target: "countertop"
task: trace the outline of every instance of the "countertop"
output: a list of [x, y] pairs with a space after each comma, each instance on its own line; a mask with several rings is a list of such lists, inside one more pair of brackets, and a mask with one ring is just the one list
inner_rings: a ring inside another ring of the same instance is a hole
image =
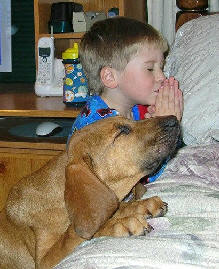
[[32, 84], [17, 83], [15, 84], [4, 83], [0, 83], [0, 116], [7, 116], [42, 117], [51, 117], [72, 118], [76, 117], [79, 113], [80, 109], [76, 108], [68, 107], [64, 104], [61, 97], [40, 97], [35, 94], [34, 89], [34, 85]]

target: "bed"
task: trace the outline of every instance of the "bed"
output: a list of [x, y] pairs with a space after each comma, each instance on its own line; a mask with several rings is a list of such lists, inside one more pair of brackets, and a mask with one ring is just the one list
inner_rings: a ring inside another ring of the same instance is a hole
[[153, 183], [149, 184], [147, 192], [143, 198], [159, 195], [164, 201], [168, 202], [169, 208], [167, 215], [161, 218], [151, 219], [150, 224], [154, 227], [153, 231], [146, 236], [123, 238], [110, 238], [105, 237], [93, 239], [85, 242], [76, 248], [74, 252], [63, 260], [55, 269], [99, 269], [110, 269], [177, 268], [219, 268], [219, 15], [214, 15], [199, 18], [186, 23], [178, 30], [175, 42], [172, 47], [165, 66], [165, 71], [168, 76], [174, 75], [180, 81], [180, 86], [184, 93], [185, 105], [185, 111], [182, 122], [182, 128], [183, 138], [186, 146], [180, 149], [174, 158], [170, 160], [162, 176]]

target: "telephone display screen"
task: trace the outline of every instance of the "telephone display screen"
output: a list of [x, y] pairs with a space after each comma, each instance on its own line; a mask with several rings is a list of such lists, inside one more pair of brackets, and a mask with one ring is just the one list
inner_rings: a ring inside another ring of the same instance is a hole
[[42, 57], [49, 57], [51, 53], [51, 51], [50, 47], [46, 47], [48, 48], [39, 48], [39, 56]]

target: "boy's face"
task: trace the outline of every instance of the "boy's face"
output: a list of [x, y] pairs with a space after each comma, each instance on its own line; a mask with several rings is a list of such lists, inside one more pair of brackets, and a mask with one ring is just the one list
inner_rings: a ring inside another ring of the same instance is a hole
[[119, 72], [118, 79], [118, 89], [123, 97], [125, 98], [124, 101], [128, 102], [133, 105], [137, 104], [150, 105], [154, 105], [160, 87], [165, 78], [162, 70], [163, 66], [163, 54], [161, 50], [156, 48], [150, 47], [152, 48], [142, 48], [140, 52], [128, 63], [123, 71]]

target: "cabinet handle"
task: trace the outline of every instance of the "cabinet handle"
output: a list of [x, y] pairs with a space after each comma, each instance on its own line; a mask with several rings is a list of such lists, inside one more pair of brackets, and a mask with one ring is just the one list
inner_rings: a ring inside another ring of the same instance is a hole
[[6, 172], [6, 168], [5, 164], [0, 162], [0, 174], [2, 174]]

